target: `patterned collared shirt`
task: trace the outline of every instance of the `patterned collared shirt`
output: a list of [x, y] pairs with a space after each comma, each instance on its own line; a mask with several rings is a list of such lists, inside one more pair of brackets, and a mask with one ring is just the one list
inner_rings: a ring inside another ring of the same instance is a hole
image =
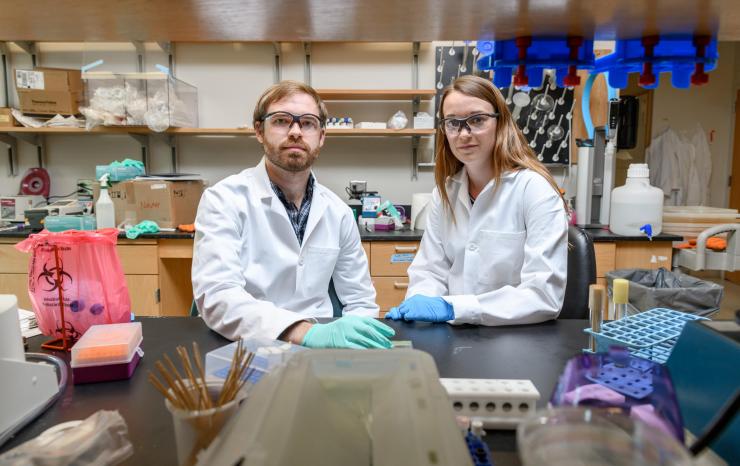
[[311, 174], [307, 183], [306, 190], [300, 208], [297, 208], [292, 202], [288, 201], [282, 190], [270, 180], [270, 184], [273, 190], [285, 208], [289, 219], [292, 225], [300, 245], [302, 243], [306, 228], [311, 205], [312, 201], [314, 185], [314, 176]]

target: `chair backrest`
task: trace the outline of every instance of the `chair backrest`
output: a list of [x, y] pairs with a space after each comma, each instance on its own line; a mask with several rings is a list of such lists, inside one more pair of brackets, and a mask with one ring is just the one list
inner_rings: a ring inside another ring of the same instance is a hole
[[571, 319], [588, 319], [589, 315], [588, 300], [589, 286], [596, 283], [596, 263], [593, 242], [590, 236], [583, 230], [574, 226], [569, 226], [568, 233], [568, 250], [567, 281], [563, 306], [558, 318]]

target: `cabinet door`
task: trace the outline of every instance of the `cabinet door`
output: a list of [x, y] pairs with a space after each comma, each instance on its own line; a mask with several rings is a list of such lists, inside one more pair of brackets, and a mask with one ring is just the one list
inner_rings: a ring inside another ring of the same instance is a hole
[[367, 258], [368, 262], [370, 262], [371, 252], [371, 246], [369, 242], [361, 242], [362, 246]]
[[33, 310], [28, 293], [27, 274], [8, 274], [2, 273], [0, 276], [0, 294], [6, 294], [15, 295], [17, 298], [19, 307], [31, 311]]
[[655, 269], [662, 267], [670, 270], [671, 266], [672, 250], [672, 242], [621, 242], [616, 244], [615, 265], [616, 269], [634, 268]]
[[394, 277], [405, 276], [407, 270], [419, 248], [419, 242], [373, 242], [371, 245], [371, 275], [374, 277]]
[[404, 276], [400, 277], [372, 277], [372, 281], [374, 285], [377, 294], [376, 301], [380, 308], [380, 317], [382, 317], [393, 307], [398, 305], [404, 300], [408, 286], [408, 277]]
[[160, 316], [158, 297], [159, 279], [158, 275], [126, 275], [126, 280], [131, 301], [132, 311], [136, 316]]
[[613, 270], [615, 267], [615, 259], [616, 243], [595, 243], [594, 245], [596, 262], [596, 274], [597, 278], [604, 278], [607, 272]]
[[0, 273], [28, 274], [28, 264], [31, 254], [32, 253], [24, 253], [16, 250], [14, 244], [0, 244]]

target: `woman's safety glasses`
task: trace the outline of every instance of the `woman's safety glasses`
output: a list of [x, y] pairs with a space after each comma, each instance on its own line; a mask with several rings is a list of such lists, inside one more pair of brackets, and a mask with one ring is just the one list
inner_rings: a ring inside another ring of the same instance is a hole
[[449, 136], [456, 136], [460, 134], [463, 128], [467, 129], [471, 133], [479, 133], [487, 129], [491, 120], [499, 116], [499, 113], [479, 113], [463, 118], [445, 118], [441, 120], [443, 131]]

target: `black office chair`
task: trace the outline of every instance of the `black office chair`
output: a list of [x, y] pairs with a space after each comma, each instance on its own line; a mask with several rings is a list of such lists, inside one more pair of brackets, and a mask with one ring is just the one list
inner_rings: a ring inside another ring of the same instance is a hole
[[568, 250], [567, 281], [563, 306], [558, 318], [567, 319], [589, 319], [588, 299], [589, 293], [589, 286], [596, 283], [596, 263], [593, 242], [590, 236], [583, 230], [574, 226], [569, 226], [568, 233]]

